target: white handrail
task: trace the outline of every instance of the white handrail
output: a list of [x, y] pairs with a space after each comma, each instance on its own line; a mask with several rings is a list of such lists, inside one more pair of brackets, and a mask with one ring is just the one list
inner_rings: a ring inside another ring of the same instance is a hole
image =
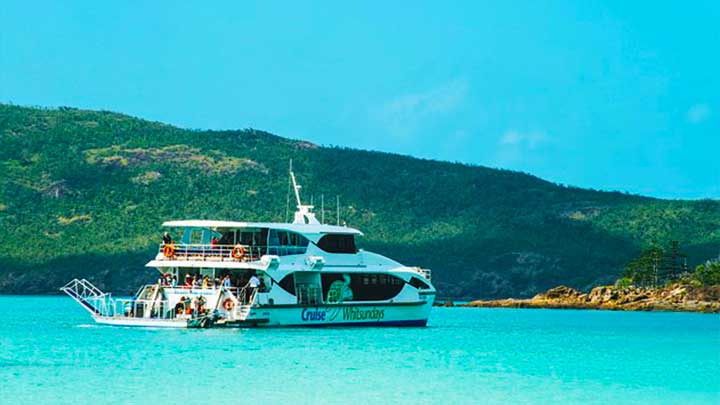
[[267, 254], [284, 255], [302, 254], [306, 252], [307, 247], [299, 246], [275, 245], [257, 245], [253, 246], [247, 245], [193, 244], [175, 243], [167, 244], [161, 243], [157, 251], [163, 255], [163, 260], [188, 260], [235, 261], [250, 262], [260, 260], [262, 256]]

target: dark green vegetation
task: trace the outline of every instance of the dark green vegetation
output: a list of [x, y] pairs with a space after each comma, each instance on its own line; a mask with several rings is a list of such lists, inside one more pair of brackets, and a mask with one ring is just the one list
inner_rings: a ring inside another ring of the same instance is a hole
[[646, 287], [657, 287], [677, 280], [683, 275], [688, 273], [687, 256], [681, 252], [677, 241], [672, 241], [671, 247], [667, 249], [660, 246], [655, 245], [643, 250], [639, 257], [626, 264], [625, 269], [621, 279], [616, 282], [616, 285], [623, 285], [628, 284]]
[[285, 219], [288, 159], [292, 158], [306, 200], [313, 194], [318, 207], [321, 192], [326, 195], [326, 218], [334, 218], [334, 195], [341, 195], [342, 219], [365, 232], [358, 245], [408, 263], [432, 269], [441, 297], [468, 298], [526, 297], [560, 284], [586, 289], [599, 284], [611, 284], [622, 273], [624, 265], [652, 243], [666, 244], [677, 239], [684, 247], [692, 267], [718, 254], [720, 246], [720, 201], [671, 201], [561, 186], [521, 173], [365, 151], [320, 147], [254, 130], [230, 131], [192, 131], [112, 113], [69, 109], [49, 110], [0, 105], [0, 292], [35, 293], [53, 292], [71, 277], [88, 277], [102, 287], [125, 294], [143, 281], [153, 280], [153, 273], [142, 266], [154, 255], [164, 219], [215, 219], [281, 221]]
[[698, 284], [703, 286], [714, 285], [720, 285], [720, 261], [714, 261], [712, 262], [708, 262], [704, 264], [698, 265], [694, 273], [691, 274], [691, 280], [696, 280]]
[[627, 263], [621, 278], [616, 281], [615, 286], [620, 287], [635, 286], [656, 288], [666, 286], [678, 282], [682, 284], [698, 286], [720, 285], [720, 258], [697, 265], [693, 272], [688, 265], [686, 256], [680, 249], [678, 241], [672, 241], [669, 247], [654, 245], [643, 250], [638, 257]]

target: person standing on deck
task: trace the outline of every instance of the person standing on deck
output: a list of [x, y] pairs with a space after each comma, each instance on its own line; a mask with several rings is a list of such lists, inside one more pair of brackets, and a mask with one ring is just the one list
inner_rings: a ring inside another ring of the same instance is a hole
[[172, 239], [168, 232], [164, 232], [162, 240], [163, 242], [163, 244], [167, 245], [172, 244]]
[[248, 295], [247, 293], [248, 301], [250, 301], [254, 295], [260, 284], [260, 280], [259, 279], [254, 272], [253, 272], [249, 280], [247, 285], [248, 289]]

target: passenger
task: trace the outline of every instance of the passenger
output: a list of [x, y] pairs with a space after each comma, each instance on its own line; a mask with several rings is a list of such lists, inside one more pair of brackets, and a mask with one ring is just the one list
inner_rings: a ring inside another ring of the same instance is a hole
[[213, 281], [213, 284], [214, 288], [218, 288], [221, 284], [221, 281], [219, 277], [217, 276], [216, 276]]
[[196, 317], [198, 314], [198, 299], [197, 297], [193, 297], [191, 301], [191, 305], [193, 317]]
[[265, 283], [264, 278], [260, 278], [259, 281], [258, 291], [261, 292], [265, 292], [266, 288], [266, 287]]
[[200, 281], [197, 274], [193, 276], [192, 286], [195, 287], [199, 287], [200, 285]]
[[254, 272], [253, 272], [247, 284], [247, 294], [248, 300], [250, 300], [260, 285], [260, 281], [259, 279]]
[[163, 242], [163, 244], [168, 245], [173, 243], [173, 241], [171, 237], [168, 232], [164, 232], [162, 240]]
[[231, 287], [231, 279], [229, 275], [225, 275], [223, 279], [223, 286], [228, 288]]
[[157, 283], [159, 286], [165, 285], [165, 279], [164, 275], [162, 275], [158, 278]]
[[209, 278], [207, 275], [203, 277], [202, 282], [202, 288], [205, 289], [209, 288]]
[[201, 296], [202, 297], [199, 297], [197, 301], [198, 309], [198, 313], [199, 315], [203, 315], [205, 312], [206, 311], [205, 306], [206, 302], [205, 298]]
[[178, 281], [177, 276], [173, 274], [172, 276], [171, 283], [172, 287], [177, 287], [178, 285]]
[[213, 237], [211, 240], [211, 247], [213, 248], [217, 247], [218, 243], [218, 241], [217, 237]]
[[188, 273], [185, 278], [185, 282], [184, 286], [187, 288], [191, 288], [193, 280], [192, 281], [192, 276]]
[[175, 307], [175, 313], [178, 315], [180, 315], [184, 313], [185, 306], [184, 301], [185, 301], [185, 297], [183, 295], [178, 302]]

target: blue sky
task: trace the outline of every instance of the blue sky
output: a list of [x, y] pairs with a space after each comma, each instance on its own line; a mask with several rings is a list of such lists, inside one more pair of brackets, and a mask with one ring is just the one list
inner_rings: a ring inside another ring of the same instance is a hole
[[250, 2], [139, 2], [49, 2], [4, 1], [0, 11], [0, 101], [24, 105], [61, 106], [111, 110], [191, 128], [235, 129], [252, 127], [325, 145], [339, 145], [524, 171], [563, 184], [673, 198], [720, 198], [720, 1], [559, 1], [549, 1]]

